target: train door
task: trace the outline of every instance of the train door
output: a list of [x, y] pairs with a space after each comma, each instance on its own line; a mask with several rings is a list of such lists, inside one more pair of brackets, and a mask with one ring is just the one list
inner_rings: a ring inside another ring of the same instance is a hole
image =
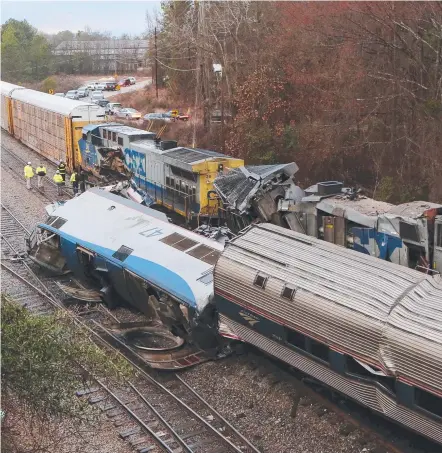
[[437, 216], [435, 220], [434, 241], [433, 264], [433, 269], [437, 271], [442, 274], [442, 216]]

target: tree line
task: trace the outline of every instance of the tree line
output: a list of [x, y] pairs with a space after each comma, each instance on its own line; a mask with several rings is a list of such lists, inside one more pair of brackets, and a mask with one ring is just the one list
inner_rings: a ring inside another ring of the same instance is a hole
[[[55, 73], [78, 74], [92, 73], [103, 69], [94, 64], [92, 56], [86, 49], [82, 52], [74, 52], [70, 55], [62, 56], [53, 54], [56, 47], [64, 41], [71, 43], [82, 41], [104, 41], [111, 42], [115, 37], [109, 32], [97, 32], [87, 27], [82, 31], [74, 32], [67, 30], [51, 35], [40, 32], [25, 20], [21, 21], [10, 19], [1, 26], [1, 46], [2, 80], [14, 83], [22, 83], [39, 81]], [[142, 39], [142, 37], [132, 37], [126, 34], [119, 37], [121, 39]], [[107, 69], [111, 71], [112, 67]]]
[[[167, 1], [162, 3], [162, 15], [150, 19], [151, 58], [157, 61], [160, 83], [166, 84], [172, 93], [194, 107], [194, 115], [199, 115], [209, 139], [203, 144], [221, 149], [255, 164], [296, 161], [300, 168], [298, 177], [304, 185], [327, 179], [337, 179], [365, 188], [369, 195], [394, 203], [424, 198], [442, 203], [442, 2], [234, 2]], [[211, 113], [220, 109], [223, 90], [225, 118], [230, 119], [221, 138], [219, 125], [211, 122]], [[222, 64], [223, 78], [217, 77], [212, 64]], [[155, 29], [157, 42], [156, 53], [154, 46]]]

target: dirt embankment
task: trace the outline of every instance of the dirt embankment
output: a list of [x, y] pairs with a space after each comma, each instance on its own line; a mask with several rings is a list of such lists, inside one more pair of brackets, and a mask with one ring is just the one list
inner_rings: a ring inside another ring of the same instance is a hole
[[[157, 132], [164, 126], [166, 126], [160, 137], [165, 140], [177, 140], [179, 146], [197, 147], [210, 149], [216, 151], [220, 151], [218, 146], [220, 131], [219, 125], [213, 123], [209, 131], [204, 131], [202, 112], [200, 108], [195, 111], [194, 106], [182, 101], [177, 101], [170, 93], [167, 89], [160, 89], [157, 98], [154, 86], [148, 86], [145, 89], [123, 94], [118, 94], [112, 97], [111, 101], [115, 102], [119, 102], [125, 107], [131, 107], [136, 109], [144, 115], [148, 113], [166, 112], [175, 109], [179, 111], [190, 115], [190, 120], [186, 122], [180, 121], [169, 123], [165, 123], [162, 121], [154, 121], [149, 130]], [[126, 123], [138, 128], [145, 129], [149, 128], [149, 123], [139, 121]], [[121, 118], [117, 120], [121, 123]]]

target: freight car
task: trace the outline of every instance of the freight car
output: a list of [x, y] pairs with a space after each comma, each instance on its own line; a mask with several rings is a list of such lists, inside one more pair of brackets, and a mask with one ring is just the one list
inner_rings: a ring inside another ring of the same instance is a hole
[[171, 223], [164, 214], [98, 188], [93, 188], [55, 208], [50, 207], [50, 216], [46, 222], [40, 224], [28, 240], [28, 249], [30, 258], [53, 273], [63, 274], [69, 269], [81, 280], [86, 281], [92, 288], [92, 298], [101, 297], [111, 308], [119, 301], [123, 301], [151, 317], [155, 315], [176, 335], [188, 338], [191, 332], [196, 340], [210, 324], [213, 296], [212, 269], [222, 250], [222, 245]]
[[1, 82], [1, 112], [2, 116], [1, 127], [19, 140], [42, 156], [55, 163], [61, 160], [66, 161], [69, 171], [81, 165], [81, 156], [78, 145], [83, 126], [92, 123], [102, 123], [105, 119], [104, 109], [94, 104], [63, 98], [32, 90], [5, 82]]
[[245, 233], [229, 242], [214, 268], [215, 301], [224, 335], [249, 343], [386, 417], [442, 444], [442, 280], [440, 275], [431, 276], [270, 224], [261, 224], [250, 227]]
[[91, 125], [83, 127], [83, 134], [79, 144], [85, 168], [92, 170], [99, 164], [103, 152], [110, 149], [120, 148], [124, 153], [127, 168], [133, 173], [135, 183], [152, 197], [157, 204], [161, 205], [183, 217], [190, 222], [197, 220], [201, 217], [218, 218], [218, 200], [213, 189], [213, 180], [228, 169], [238, 167], [244, 164], [243, 160], [205, 149], [177, 147], [177, 141], [159, 141], [154, 133], [116, 123], [107, 124]]

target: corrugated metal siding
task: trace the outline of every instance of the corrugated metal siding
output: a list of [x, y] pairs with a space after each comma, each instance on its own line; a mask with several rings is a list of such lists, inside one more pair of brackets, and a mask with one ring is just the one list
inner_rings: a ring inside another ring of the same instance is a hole
[[380, 413], [384, 414], [390, 418], [440, 443], [442, 442], [442, 429], [438, 422], [412, 410], [397, 404], [395, 400], [374, 384], [364, 383], [339, 374], [331, 370], [327, 367], [291, 349], [281, 345], [252, 330], [233, 321], [221, 314], [220, 321], [228, 326], [234, 333], [244, 341], [254, 345], [269, 354], [314, 377], [329, 386]]
[[64, 123], [64, 117], [62, 114], [48, 111], [40, 107], [16, 100], [13, 100], [14, 135], [25, 144], [35, 150], [40, 154], [54, 162], [62, 159], [66, 161], [66, 145]]
[[[215, 268], [215, 292], [291, 327], [335, 348], [393, 373], [426, 383], [436, 389], [442, 390], [440, 371], [442, 367], [442, 332], [442, 290], [439, 278], [432, 278], [413, 270], [343, 248], [269, 224], [255, 226], [228, 245]], [[293, 301], [282, 298], [281, 293], [285, 282], [296, 286], [297, 291]], [[265, 289], [255, 287], [253, 283], [258, 270], [270, 276]], [[416, 338], [412, 329], [421, 334], [420, 343]], [[415, 304], [411, 312], [409, 305]], [[434, 349], [432, 354], [424, 355]]]

